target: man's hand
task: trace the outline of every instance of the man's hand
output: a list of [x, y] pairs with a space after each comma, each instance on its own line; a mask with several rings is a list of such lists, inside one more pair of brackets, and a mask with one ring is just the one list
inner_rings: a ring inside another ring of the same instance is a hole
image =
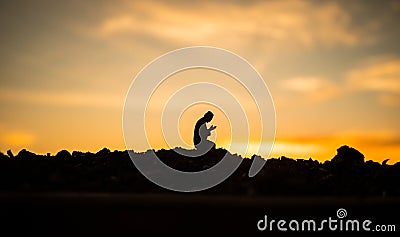
[[217, 128], [215, 127], [217, 126], [212, 125], [211, 125], [209, 129], [211, 131]]

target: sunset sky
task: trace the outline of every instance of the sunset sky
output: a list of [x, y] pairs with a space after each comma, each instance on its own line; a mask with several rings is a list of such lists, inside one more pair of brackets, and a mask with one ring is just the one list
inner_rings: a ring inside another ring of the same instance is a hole
[[[158, 56], [179, 48], [202, 45], [224, 48], [243, 57], [255, 67], [264, 79], [274, 100], [276, 112], [276, 140], [272, 156], [277, 157], [282, 155], [298, 158], [313, 158], [322, 161], [333, 158], [339, 146], [346, 144], [360, 150], [368, 160], [381, 161], [390, 157], [390, 164], [400, 160], [400, 1], [151, 1], [0, 1], [0, 151], [4, 153], [9, 149], [15, 153], [24, 148], [37, 153], [55, 153], [61, 149], [97, 152], [104, 147], [114, 150], [125, 150], [122, 128], [122, 115], [125, 97], [132, 81], [142, 68]], [[229, 120], [236, 116], [229, 118], [215, 107], [200, 104], [183, 112], [178, 128], [184, 142], [172, 145], [190, 146], [194, 123], [206, 110], [211, 109], [216, 113], [213, 124], [217, 125], [217, 146], [223, 146], [229, 139]], [[242, 101], [247, 101], [246, 94], [223, 73], [198, 69], [179, 73], [169, 78], [159, 96], [169, 96], [180, 87], [184, 77], [187, 83], [208, 81], [229, 89]], [[155, 129], [151, 134], [153, 147], [157, 149], [167, 146]], [[256, 121], [251, 105], [243, 102], [249, 113], [250, 120]], [[145, 150], [147, 143], [138, 141], [137, 151]], [[161, 113], [161, 105], [152, 104], [154, 114]]]

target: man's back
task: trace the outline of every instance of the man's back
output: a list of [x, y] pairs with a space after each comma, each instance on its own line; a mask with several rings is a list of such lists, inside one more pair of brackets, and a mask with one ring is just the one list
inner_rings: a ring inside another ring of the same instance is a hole
[[195, 146], [201, 142], [200, 132], [200, 128], [204, 123], [204, 126], [206, 122], [205, 122], [204, 118], [200, 118], [196, 123], [194, 130], [193, 138], [193, 142]]

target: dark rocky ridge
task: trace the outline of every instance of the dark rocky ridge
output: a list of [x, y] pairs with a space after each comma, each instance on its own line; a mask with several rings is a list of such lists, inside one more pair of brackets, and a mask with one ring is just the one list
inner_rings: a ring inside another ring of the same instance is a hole
[[[337, 150], [337, 154], [332, 160], [321, 163], [315, 160], [292, 159], [285, 157], [268, 159], [266, 164], [260, 172], [253, 178], [248, 178], [248, 172], [253, 159], [260, 159], [256, 155], [249, 159], [244, 159], [239, 168], [226, 180], [215, 187], [202, 192], [202, 194], [245, 195], [261, 196], [265, 195], [344, 196], [400, 196], [400, 162], [392, 165], [370, 161], [364, 161], [364, 156], [356, 149], [346, 146], [342, 146]], [[26, 150], [21, 150], [15, 157], [10, 150], [7, 155], [0, 153], [0, 192], [81, 192], [134, 193], [170, 193], [147, 180], [136, 168], [129, 158], [127, 151], [111, 151], [105, 148], [96, 153], [75, 151], [71, 153], [65, 150], [59, 152], [54, 156], [48, 155], [44, 156], [35, 154]], [[201, 157], [189, 158], [178, 154], [172, 150], [162, 150], [156, 151], [157, 156], [166, 164], [176, 169], [186, 171], [197, 171], [206, 169], [216, 164], [226, 155], [225, 159], [242, 159], [242, 158], [223, 149], [216, 149]], [[136, 153], [139, 157], [144, 153]]]

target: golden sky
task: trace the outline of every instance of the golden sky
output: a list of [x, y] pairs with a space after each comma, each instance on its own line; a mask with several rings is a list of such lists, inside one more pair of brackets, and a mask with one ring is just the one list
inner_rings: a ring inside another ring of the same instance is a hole
[[[122, 113], [125, 96], [134, 77], [147, 63], [166, 52], [187, 46], [204, 45], [227, 49], [249, 61], [264, 78], [274, 100], [276, 112], [276, 142], [271, 156], [310, 157], [323, 161], [333, 157], [338, 147], [345, 144], [357, 148], [369, 159], [380, 161], [390, 157], [390, 163], [400, 161], [400, 33], [398, 25], [400, 21], [400, 1], [392, 1], [17, 1], [0, 1], [0, 151], [4, 153], [10, 148], [15, 153], [24, 148], [39, 153], [55, 153], [61, 149], [89, 151], [95, 152], [104, 147], [121, 150], [125, 149], [122, 131]], [[205, 110], [212, 109], [216, 114], [212, 124], [218, 125], [216, 137], [217, 145], [222, 146], [229, 141], [230, 131], [229, 118], [216, 107], [198, 104], [185, 110], [177, 127], [183, 141], [175, 141], [169, 145], [190, 147], [193, 125]], [[181, 85], [182, 77], [188, 82], [209, 81], [229, 89], [243, 101], [247, 101], [246, 94], [225, 75], [205, 70], [190, 70], [173, 76], [167, 80], [159, 97], [164, 97]], [[150, 142], [156, 149], [167, 146], [157, 132], [156, 125]], [[251, 121], [258, 121], [250, 103], [244, 103]], [[137, 141], [137, 150], [146, 150], [146, 142]], [[156, 102], [151, 113], [158, 114], [162, 110]]]

